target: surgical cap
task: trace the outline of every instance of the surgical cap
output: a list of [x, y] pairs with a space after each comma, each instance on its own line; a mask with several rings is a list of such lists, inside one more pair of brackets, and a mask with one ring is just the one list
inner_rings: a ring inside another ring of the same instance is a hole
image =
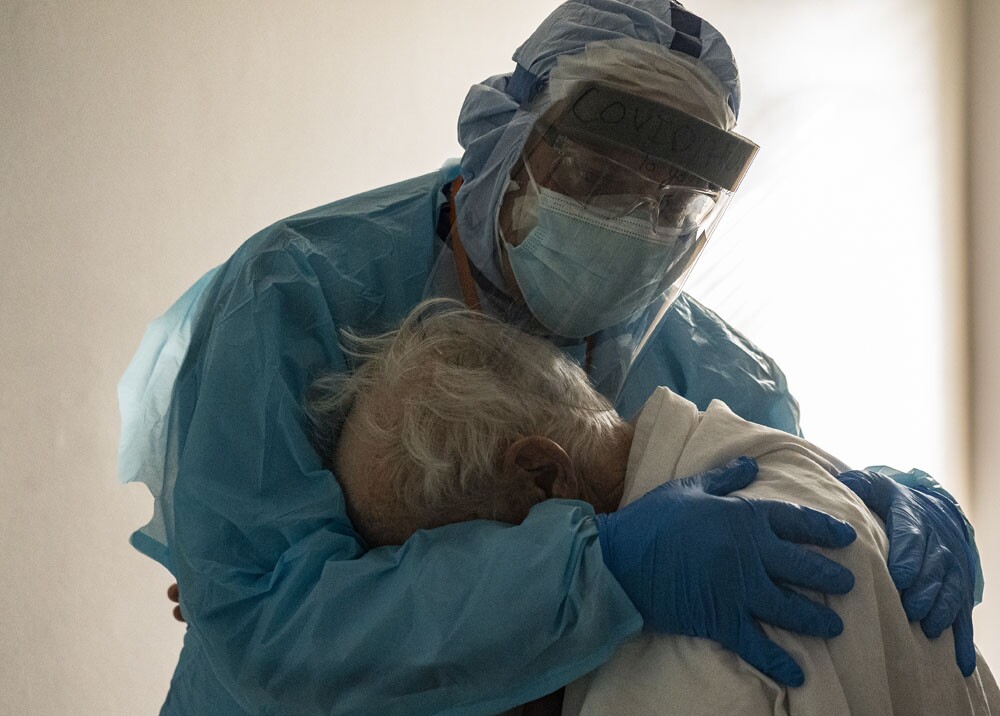
[[559, 6], [514, 54], [515, 72], [489, 78], [471, 88], [461, 111], [458, 126], [459, 141], [465, 150], [461, 164], [462, 186], [457, 197], [457, 223], [462, 242], [473, 263], [495, 286], [504, 286], [495, 250], [497, 217], [501, 199], [508, 185], [510, 171], [520, 155], [532, 126], [551, 104], [543, 90], [559, 58], [580, 53], [591, 43], [630, 39], [692, 57], [717, 80], [733, 117], [738, 115], [740, 100], [738, 71], [728, 42], [713, 26], [683, 8], [679, 2], [662, 0], [571, 0]]

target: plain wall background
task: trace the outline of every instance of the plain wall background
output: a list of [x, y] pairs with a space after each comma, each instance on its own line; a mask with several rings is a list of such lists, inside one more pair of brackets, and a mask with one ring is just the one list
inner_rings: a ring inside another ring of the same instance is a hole
[[967, 288], [971, 310], [971, 441], [971, 488], [970, 503], [988, 585], [984, 602], [974, 613], [980, 645], [992, 664], [1000, 663], [1000, 586], [995, 582], [1000, 575], [1000, 523], [995, 517], [1000, 502], [1000, 475], [997, 468], [1000, 457], [1000, 368], [996, 357], [1000, 354], [1000, 302], [997, 295], [997, 277], [1000, 272], [1000, 208], [996, 198], [1000, 192], [1000, 137], [996, 132], [1000, 106], [1000, 84], [996, 81], [1000, 66], [1000, 4], [993, 0], [975, 0], [970, 7], [967, 58], [969, 89], [966, 104], [969, 122], [968, 166], [970, 283]]
[[[0, 714], [155, 714], [164, 698], [184, 629], [171, 618], [164, 590], [172, 580], [160, 567], [131, 550], [127, 535], [148, 519], [152, 505], [144, 487], [116, 484], [118, 426], [115, 386], [146, 326], [201, 274], [224, 259], [248, 236], [285, 215], [435, 168], [457, 155], [455, 119], [470, 83], [510, 69], [512, 51], [557, 3], [550, 0], [504, 2], [0, 2]], [[977, 357], [996, 354], [998, 323], [990, 298], [990, 276], [1000, 267], [989, 229], [998, 224], [996, 202], [988, 199], [1000, 180], [988, 159], [1000, 153], [988, 131], [1000, 101], [985, 68], [1000, 66], [995, 39], [1000, 10], [986, 0], [972, 0], [972, 44], [966, 42], [966, 3], [948, 0], [851, 0], [835, 7], [817, 0], [690, 0], [732, 43], [744, 74], [744, 107], [739, 130], [765, 146], [690, 287], [779, 359], [802, 403], [809, 437], [850, 459], [914, 465], [939, 473], [962, 498], [980, 529], [979, 545], [987, 558], [1000, 547], [1000, 534], [988, 519], [1000, 493], [989, 467], [997, 462], [998, 371], [989, 359], [975, 358], [974, 383], [967, 383], [964, 314], [966, 296], [974, 296]], [[797, 211], [809, 193], [792, 194], [791, 214], [762, 223], [788, 190], [816, 184], [808, 204], [885, 201], [887, 217], [931, 227], [940, 260], [937, 271], [889, 259], [906, 254], [907, 242], [869, 253], [854, 243], [838, 257], [825, 245], [808, 244], [837, 218], [831, 212]], [[866, 131], [890, 151], [918, 123], [931, 139], [905, 171], [918, 174], [900, 187], [898, 166], [888, 158], [859, 155], [865, 159], [852, 181], [822, 181], [831, 165], [842, 171], [859, 151], [853, 138]], [[866, 292], [887, 317], [883, 329], [853, 333], [848, 296]], [[1000, 661], [1000, 625], [990, 620], [989, 601], [977, 610], [977, 639], [995, 666]], [[839, 312], [801, 297], [810, 286], [843, 296]], [[838, 404], [816, 387], [802, 392], [811, 368], [829, 376]], [[970, 290], [964, 276], [969, 220], [974, 273], [984, 279]], [[859, 445], [842, 445], [834, 428], [851, 420]], [[835, 97], [861, 94], [869, 103], [846, 114]], [[895, 56], [908, 70], [901, 86], [884, 64]], [[880, 39], [880, 27], [904, 24], [903, 40]], [[895, 105], [912, 90], [922, 93], [903, 117]], [[812, 104], [793, 89], [825, 87]], [[887, 421], [902, 429], [891, 441], [880, 433]], [[813, 166], [814, 175], [790, 174], [790, 167]]]

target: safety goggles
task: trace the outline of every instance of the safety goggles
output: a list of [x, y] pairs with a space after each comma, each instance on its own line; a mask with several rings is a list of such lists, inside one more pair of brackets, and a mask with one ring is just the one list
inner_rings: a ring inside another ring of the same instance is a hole
[[547, 187], [573, 200], [593, 215], [607, 220], [628, 216], [648, 221], [658, 235], [674, 235], [690, 233], [700, 227], [723, 202], [725, 191], [676, 167], [633, 152], [597, 149], [551, 131], [543, 140], [546, 144], [546, 152], [537, 147], [526, 160], [530, 176]]
[[523, 159], [532, 177], [541, 184], [574, 200], [589, 212], [600, 218], [631, 216], [650, 221], [659, 235], [674, 235], [691, 232], [716, 221], [742, 179], [759, 147], [751, 141], [671, 107], [595, 82], [582, 83], [571, 96], [551, 109], [535, 126], [532, 139], [526, 144]]

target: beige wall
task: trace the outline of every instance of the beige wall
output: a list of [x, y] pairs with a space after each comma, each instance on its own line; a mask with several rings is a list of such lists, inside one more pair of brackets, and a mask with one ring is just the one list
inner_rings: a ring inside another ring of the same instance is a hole
[[[76, 3], [9, 0], [0, 4], [0, 524], [0, 561], [5, 579], [0, 594], [0, 714], [154, 714], [163, 698], [182, 635], [163, 594], [170, 580], [165, 572], [127, 547], [127, 534], [149, 517], [150, 501], [143, 487], [121, 487], [114, 480], [118, 426], [115, 385], [148, 323], [206, 269], [225, 259], [248, 235], [278, 218], [359, 190], [436, 168], [444, 158], [458, 154], [453, 122], [469, 83], [510, 68], [509, 54], [552, 7], [555, 1], [350, 3], [306, 0], [297, 3], [137, 2]], [[691, 0], [690, 6], [705, 13], [753, 55], [770, 46], [764, 12], [790, 17], [813, 0], [746, 3], [739, 0]], [[978, 411], [977, 475], [990, 476], [988, 410]], [[1000, 498], [983, 480], [974, 497], [982, 523]], [[943, 40], [945, 75], [958, 63], [954, 32]], [[976, 393], [986, 398], [987, 372], [996, 383], [995, 368], [983, 360]], [[945, 0], [917, 2], [925, 11], [942, 12], [953, 5]], [[978, 12], [997, 14], [988, 1], [979, 0]], [[986, 524], [980, 542], [998, 543]], [[960, 104], [952, 93], [941, 93], [948, 108]], [[973, 225], [988, 226], [996, 217], [982, 216]]]
[[1000, 201], [1000, 136], [996, 133], [1000, 112], [1000, 41], [1000, 5], [993, 0], [971, 0], [969, 34], [969, 91], [968, 104], [970, 124], [969, 180], [971, 305], [972, 367], [971, 393], [972, 413], [972, 494], [969, 502], [987, 577], [986, 599], [975, 612], [977, 637], [991, 664], [1000, 663], [1000, 539], [1000, 522], [996, 513], [1000, 502], [1000, 331], [1000, 303], [997, 288], [1000, 271]]
[[144, 487], [116, 484], [118, 418], [115, 387], [149, 320], [161, 313], [201, 273], [224, 259], [250, 234], [276, 219], [357, 191], [436, 169], [445, 158], [458, 155], [454, 120], [470, 83], [510, 68], [509, 54], [556, 3], [516, 0], [504, 3], [506, 19], [497, 22], [494, 3], [424, 2], [176, 2], [133, 1], [84, 3], [9, 0], [0, 3], [0, 443], [0, 557], [4, 578], [0, 598], [0, 714], [151, 714], [161, 705], [183, 635], [164, 596], [169, 575], [127, 546], [128, 533], [147, 519], [152, 506]]
[[834, 5], [798, 0], [773, 0], [767, 3], [704, 3], [737, 50], [745, 94], [739, 128], [762, 147], [733, 203], [686, 288], [725, 316], [779, 361], [801, 406], [804, 434], [854, 467], [885, 463], [904, 470], [917, 466], [938, 477], [964, 501], [968, 471], [965, 378], [964, 271], [965, 267], [963, 17], [952, 2], [937, 0], [841, 0]]

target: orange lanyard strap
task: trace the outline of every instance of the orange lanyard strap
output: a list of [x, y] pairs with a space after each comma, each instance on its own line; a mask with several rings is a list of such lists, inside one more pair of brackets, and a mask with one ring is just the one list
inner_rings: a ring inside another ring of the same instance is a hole
[[460, 238], [456, 217], [456, 195], [462, 183], [462, 177], [458, 177], [452, 185], [449, 210], [451, 225], [451, 231], [452, 247], [456, 269], [464, 300], [468, 308], [472, 310], [480, 311], [481, 307], [479, 298], [469, 265], [468, 257]]
[[[452, 241], [451, 245], [454, 257], [455, 265], [463, 297], [467, 307], [472, 310], [481, 311], [481, 304], [469, 264], [468, 256], [461, 241], [456, 218], [456, 197], [462, 182], [462, 177], [458, 177], [453, 183], [450, 194], [449, 214], [451, 225], [450, 237]], [[594, 335], [590, 335], [585, 339], [586, 345], [584, 369], [589, 376], [591, 370], [595, 343]]]

